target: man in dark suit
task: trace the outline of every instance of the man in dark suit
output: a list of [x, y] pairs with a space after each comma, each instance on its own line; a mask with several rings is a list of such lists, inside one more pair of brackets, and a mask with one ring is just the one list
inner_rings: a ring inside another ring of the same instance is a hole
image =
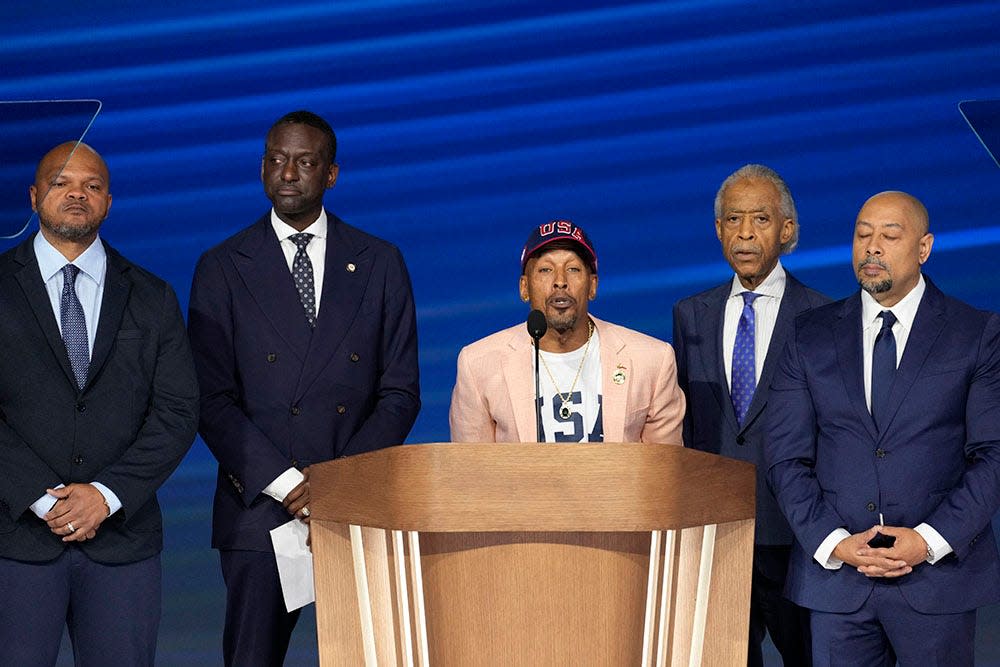
[[100, 156], [86, 144], [69, 142], [52, 149], [39, 163], [29, 197], [40, 221], [40, 232], [0, 256], [0, 467], [4, 476], [0, 495], [0, 664], [26, 667], [55, 665], [64, 628], [68, 626], [77, 665], [153, 666], [161, 598], [160, 578], [161, 516], [155, 493], [180, 461], [193, 440], [197, 423], [198, 394], [192, 359], [176, 297], [168, 284], [122, 257], [97, 236], [111, 204], [109, 171]]
[[750, 164], [739, 169], [722, 182], [715, 200], [715, 227], [725, 257], [735, 273], [733, 278], [716, 287], [680, 301], [673, 312], [673, 342], [677, 355], [679, 384], [687, 396], [688, 408], [684, 422], [684, 441], [686, 446], [757, 464], [755, 548], [750, 611], [748, 665], [763, 665], [761, 643], [769, 632], [786, 665], [809, 665], [809, 613], [782, 597], [793, 536], [764, 478], [763, 455], [765, 414], [768, 410], [768, 385], [797, 314], [830, 301], [825, 296], [806, 287], [783, 268], [778, 257], [793, 250], [800, 235], [794, 202], [786, 184], [777, 173], [765, 166]]
[[1000, 600], [1000, 564], [990, 522], [1000, 503], [1000, 317], [945, 296], [921, 271], [933, 244], [925, 207], [908, 193], [884, 192], [869, 199], [858, 214], [854, 231], [853, 261], [861, 292], [800, 316], [772, 383], [766, 452], [769, 480], [797, 539], [786, 590], [793, 600], [811, 609], [815, 665], [929, 665], [973, 665], [975, 608]]
[[403, 443], [417, 415], [419, 399], [415, 310], [410, 282], [402, 256], [394, 246], [350, 226], [323, 208], [324, 191], [334, 185], [338, 174], [335, 134], [323, 118], [308, 112], [293, 112], [279, 119], [267, 134], [261, 176], [273, 209], [255, 223], [204, 254], [196, 267], [190, 303], [189, 329], [202, 391], [201, 434], [220, 464], [213, 519], [213, 546], [219, 550], [228, 596], [223, 648], [226, 665], [281, 665], [299, 613], [285, 611], [269, 531], [295, 517], [308, 522], [310, 489], [307, 472], [311, 464]]

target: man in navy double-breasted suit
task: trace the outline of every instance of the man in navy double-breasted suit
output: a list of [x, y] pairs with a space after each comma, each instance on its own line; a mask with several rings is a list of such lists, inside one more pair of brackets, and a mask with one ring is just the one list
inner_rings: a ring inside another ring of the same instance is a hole
[[[735, 275], [721, 285], [677, 302], [673, 312], [673, 343], [677, 354], [678, 380], [689, 404], [684, 421], [684, 445], [757, 464], [755, 544], [749, 622], [748, 666], [763, 666], [762, 642], [769, 633], [786, 666], [806, 667], [810, 662], [809, 613], [782, 597], [793, 535], [766, 483], [763, 452], [769, 383], [797, 314], [830, 300], [804, 285], [782, 267], [779, 256], [794, 250], [800, 233], [794, 201], [787, 185], [775, 171], [763, 165], [749, 163], [724, 179], [715, 199], [715, 227], [723, 252]], [[752, 335], [754, 354], [747, 357], [747, 372], [754, 371], [746, 395], [737, 399], [732, 377], [741, 373], [734, 359], [743, 344], [738, 335], [741, 319], [753, 315]], [[745, 313], [744, 293], [753, 295], [752, 312]]]
[[284, 608], [269, 531], [295, 517], [308, 522], [310, 464], [403, 443], [416, 417], [419, 403], [415, 310], [409, 278], [402, 256], [393, 245], [351, 227], [323, 209], [323, 194], [337, 180], [335, 133], [323, 119], [309, 112], [293, 112], [276, 121], [267, 135], [261, 180], [274, 209], [255, 223], [204, 254], [198, 263], [191, 292], [189, 328], [202, 394], [201, 434], [220, 464], [213, 516], [213, 546], [219, 549], [228, 596], [223, 644], [226, 665], [281, 665], [298, 615]]
[[[926, 209], [916, 198], [901, 192], [885, 192], [870, 198], [860, 210], [855, 227], [852, 261], [862, 290], [856, 295], [800, 315], [772, 384], [766, 452], [769, 480], [797, 539], [786, 590], [792, 600], [812, 610], [813, 656], [816, 665], [941, 665], [972, 665], [976, 608], [1000, 600], [1000, 563], [990, 521], [1000, 505], [1000, 318], [947, 297], [920, 271], [933, 246]], [[876, 546], [885, 540], [894, 540], [893, 546]]]

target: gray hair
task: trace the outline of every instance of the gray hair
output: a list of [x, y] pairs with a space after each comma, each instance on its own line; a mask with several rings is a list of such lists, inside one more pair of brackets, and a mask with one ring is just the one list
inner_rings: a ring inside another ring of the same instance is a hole
[[747, 164], [735, 171], [723, 181], [717, 192], [714, 203], [715, 220], [720, 220], [722, 216], [722, 200], [726, 189], [737, 181], [748, 180], [764, 180], [770, 182], [777, 188], [780, 198], [780, 213], [784, 219], [791, 219], [794, 225], [794, 230], [790, 239], [781, 246], [781, 254], [788, 254], [796, 248], [799, 237], [799, 227], [795, 205], [790, 191], [787, 185], [778, 173], [765, 165], [757, 164]]

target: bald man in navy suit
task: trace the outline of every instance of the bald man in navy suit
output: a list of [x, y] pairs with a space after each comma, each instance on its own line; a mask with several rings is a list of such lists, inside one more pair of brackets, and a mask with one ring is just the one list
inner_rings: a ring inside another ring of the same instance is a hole
[[792, 600], [812, 610], [813, 660], [817, 666], [840, 665], [973, 665], [976, 608], [1000, 600], [1000, 562], [990, 520], [1000, 507], [1000, 315], [978, 310], [943, 294], [922, 271], [934, 241], [925, 207], [917, 198], [902, 192], [884, 192], [870, 198], [859, 211], [854, 228], [853, 264], [861, 289], [858, 294], [800, 315], [773, 380], [765, 451], [768, 478], [796, 537], [786, 590]]

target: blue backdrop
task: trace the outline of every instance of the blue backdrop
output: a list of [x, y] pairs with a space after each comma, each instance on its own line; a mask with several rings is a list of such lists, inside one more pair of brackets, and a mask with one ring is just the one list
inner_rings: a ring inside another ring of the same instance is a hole
[[[673, 302], [728, 277], [711, 224], [714, 192], [725, 175], [746, 162], [764, 162], [784, 174], [797, 201], [802, 229], [800, 249], [784, 261], [801, 279], [837, 298], [854, 291], [849, 246], [854, 217], [865, 197], [884, 189], [906, 189], [926, 202], [937, 238], [927, 271], [944, 290], [983, 308], [1000, 309], [994, 254], [1000, 244], [1000, 172], [957, 110], [961, 100], [1000, 98], [1000, 5], [993, 1], [880, 3], [821, 0], [809, 3], [532, 1], [434, 2], [240, 2], [236, 8], [186, 0], [145, 5], [99, 0], [89, 3], [8, 3], [0, 33], [0, 100], [94, 98], [104, 106], [85, 139], [105, 156], [112, 173], [113, 210], [101, 234], [127, 256], [170, 280], [185, 305], [194, 264], [200, 252], [256, 219], [268, 206], [258, 178], [266, 128], [286, 111], [307, 107], [326, 117], [339, 133], [341, 176], [326, 204], [346, 220], [399, 245], [409, 263], [418, 306], [423, 408], [410, 442], [447, 440], [447, 407], [459, 348], [526, 315], [516, 293], [519, 251], [531, 226], [555, 217], [569, 217], [589, 231], [600, 255], [600, 287], [594, 313], [669, 340]], [[199, 441], [160, 496], [167, 512], [166, 598], [159, 657], [163, 665], [219, 664], [223, 589], [207, 539], [215, 462]], [[27, 193], [37, 155], [18, 154], [28, 134], [54, 144], [67, 138], [65, 127], [8, 124], [0, 130], [3, 229], [17, 229], [29, 216]], [[981, 614], [979, 664], [1000, 664], [1000, 647], [991, 637], [1000, 626], [1000, 612], [990, 607]], [[312, 638], [300, 632], [288, 664], [314, 664]]]

